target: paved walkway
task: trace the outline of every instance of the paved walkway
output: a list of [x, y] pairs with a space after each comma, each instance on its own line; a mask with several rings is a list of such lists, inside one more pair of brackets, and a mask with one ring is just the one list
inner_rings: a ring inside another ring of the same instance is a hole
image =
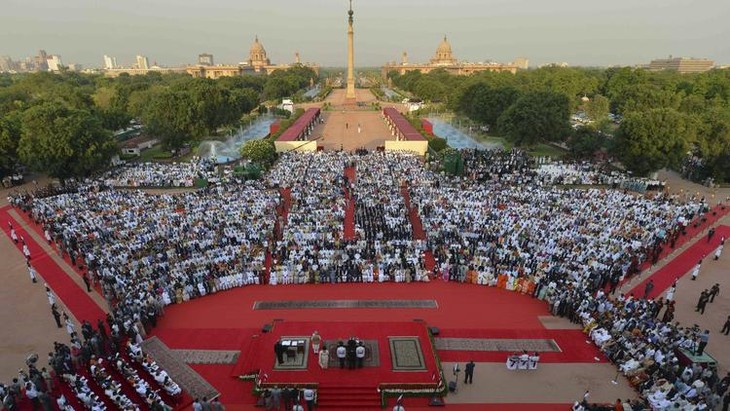
[[[569, 403], [582, 398], [585, 391], [589, 389], [591, 402], [613, 403], [617, 399], [638, 398], [637, 394], [623, 376], [616, 379], [617, 385], [610, 382], [616, 378], [615, 370], [605, 364], [539, 364], [537, 370], [508, 370], [505, 363], [476, 363], [473, 384], [463, 384], [464, 372], [460, 373], [456, 393], [447, 396], [447, 404], [472, 403]], [[454, 363], [444, 362], [442, 365], [448, 382], [455, 379], [452, 372]], [[460, 362], [459, 367], [463, 370], [464, 364]]]

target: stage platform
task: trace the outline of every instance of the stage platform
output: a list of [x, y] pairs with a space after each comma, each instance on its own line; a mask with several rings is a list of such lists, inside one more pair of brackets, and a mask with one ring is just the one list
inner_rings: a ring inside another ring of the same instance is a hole
[[[434, 390], [442, 386], [439, 362], [426, 324], [420, 321], [404, 322], [300, 322], [274, 321], [270, 331], [259, 335], [255, 340], [253, 350], [250, 341], [246, 342], [248, 349], [242, 347], [239, 363], [235, 368], [241, 374], [238, 378], [255, 378], [255, 385], [261, 389], [275, 387], [310, 387], [317, 389], [320, 408], [329, 404], [339, 407], [356, 405], [345, 402], [355, 400], [370, 406], [380, 404], [380, 391], [402, 387]], [[341, 369], [335, 354], [335, 348], [339, 340], [345, 342], [351, 337], [364, 341], [367, 349], [364, 368]], [[318, 332], [330, 352], [329, 369], [321, 368], [309, 340], [314, 331]], [[278, 365], [273, 346], [280, 338], [297, 341], [302, 348], [292, 350], [283, 365]]]

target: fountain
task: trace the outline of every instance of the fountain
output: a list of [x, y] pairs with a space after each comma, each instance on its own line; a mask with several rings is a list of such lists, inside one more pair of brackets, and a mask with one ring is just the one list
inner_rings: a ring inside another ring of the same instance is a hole
[[205, 140], [199, 145], [198, 154], [201, 158], [205, 158], [214, 159], [217, 164], [223, 164], [240, 159], [239, 149], [247, 141], [264, 137], [269, 134], [269, 127], [275, 121], [275, 117], [266, 116], [258, 119], [244, 129], [239, 130], [239, 132], [231, 136], [224, 141], [212, 140]]
[[467, 148], [472, 149], [493, 149], [502, 148], [501, 144], [489, 143], [484, 143], [477, 141], [466, 133], [439, 118], [428, 118], [427, 120], [432, 123], [434, 135], [445, 139], [450, 147], [461, 149]]

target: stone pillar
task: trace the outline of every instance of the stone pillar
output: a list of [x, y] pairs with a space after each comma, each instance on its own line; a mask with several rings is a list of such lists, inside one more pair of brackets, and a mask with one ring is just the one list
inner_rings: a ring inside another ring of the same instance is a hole
[[348, 63], [347, 76], [346, 99], [356, 99], [354, 72], [354, 41], [353, 18], [352, 1], [350, 1], [350, 8], [348, 12]]

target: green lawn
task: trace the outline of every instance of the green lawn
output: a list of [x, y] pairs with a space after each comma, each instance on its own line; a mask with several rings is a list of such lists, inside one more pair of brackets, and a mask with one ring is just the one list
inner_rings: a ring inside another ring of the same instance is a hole
[[554, 159], [559, 159], [564, 157], [567, 155], [567, 151], [549, 144], [538, 144], [527, 153], [536, 157], [549, 156]]
[[157, 160], [162, 156], [170, 158], [172, 157], [172, 153], [162, 148], [162, 145], [158, 144], [146, 150], [142, 150], [140, 157], [140, 161], [145, 162], [151, 162]]

